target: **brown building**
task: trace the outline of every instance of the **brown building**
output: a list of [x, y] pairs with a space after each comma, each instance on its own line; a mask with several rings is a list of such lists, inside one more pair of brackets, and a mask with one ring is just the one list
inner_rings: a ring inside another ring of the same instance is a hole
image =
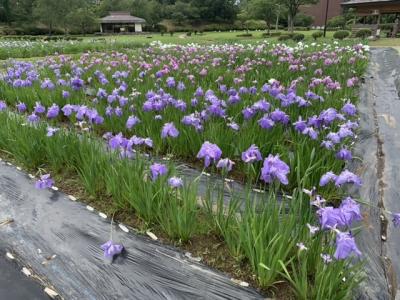
[[342, 6], [345, 8], [354, 8], [357, 15], [362, 16], [390, 14], [400, 13], [400, 0], [346, 0], [348, 1], [343, 1]]
[[[320, 0], [317, 4], [311, 5], [305, 5], [300, 8], [300, 11], [305, 14], [314, 17], [314, 21], [313, 25], [316, 26], [324, 26], [325, 19], [325, 15], [327, 2], [328, 0]], [[329, 0], [328, 17], [328, 20], [333, 17], [341, 15], [342, 11], [342, 9], [341, 5], [343, 1], [341, 0]]]
[[105, 17], [100, 19], [100, 29], [102, 33], [115, 33], [142, 32], [142, 25], [144, 25], [146, 21], [144, 19], [133, 16], [131, 16], [129, 12], [119, 11], [109, 12], [109, 15]]

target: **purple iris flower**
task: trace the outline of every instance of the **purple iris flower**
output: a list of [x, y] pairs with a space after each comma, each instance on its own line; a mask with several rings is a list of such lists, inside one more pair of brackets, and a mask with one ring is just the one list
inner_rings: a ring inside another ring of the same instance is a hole
[[248, 108], [243, 109], [242, 112], [243, 115], [245, 120], [251, 119], [256, 113], [257, 112], [253, 109], [248, 107]]
[[41, 89], [46, 89], [53, 90], [55, 87], [54, 83], [49, 79], [48, 78], [46, 79], [43, 81], [42, 81], [41, 85]]
[[353, 173], [347, 170], [345, 170], [340, 173], [335, 180], [335, 185], [340, 187], [341, 186], [344, 184], [348, 183], [358, 185], [356, 186], [361, 186], [362, 184], [361, 178], [356, 175]]
[[347, 149], [343, 148], [337, 152], [336, 155], [337, 158], [343, 160], [350, 160], [352, 159], [352, 155], [351, 151], [350, 151]]
[[77, 77], [76, 77], [71, 80], [71, 85], [72, 89], [76, 91], [81, 89], [84, 86], [84, 82], [81, 78]]
[[338, 114], [335, 108], [329, 108], [321, 112], [318, 118], [326, 125], [328, 125], [330, 124], [337, 118]]
[[0, 111], [2, 111], [6, 110], [7, 106], [5, 102], [4, 101], [0, 101]]
[[111, 149], [116, 149], [120, 147], [125, 141], [125, 139], [122, 134], [123, 133], [120, 133], [114, 136], [109, 139], [109, 145]]
[[393, 223], [396, 228], [400, 227], [400, 213], [394, 213], [393, 216], [393, 220], [392, 218]]
[[349, 102], [345, 104], [342, 108], [342, 112], [345, 113], [350, 116], [354, 116], [355, 115], [357, 111], [356, 106]]
[[197, 158], [200, 159], [204, 158], [204, 165], [205, 167], [209, 167], [211, 163], [214, 163], [221, 158], [222, 152], [220, 148], [215, 144], [209, 143], [211, 142], [205, 141], [202, 146], [200, 150], [197, 155]]
[[96, 95], [98, 98], [103, 99], [107, 97], [108, 96], [106, 90], [105, 90], [101, 88], [99, 88], [97, 93]]
[[117, 117], [121, 117], [123, 115], [123, 111], [120, 107], [116, 107], [114, 111], [114, 112]]
[[322, 229], [328, 229], [335, 228], [338, 226], [344, 226], [346, 225], [346, 221], [343, 213], [341, 209], [328, 206], [326, 207], [320, 208], [317, 212], [318, 217], [319, 215], [319, 221]]
[[318, 132], [312, 127], [308, 127], [303, 130], [302, 134], [307, 135], [312, 139], [315, 140], [318, 138]]
[[180, 178], [176, 177], [172, 177], [168, 179], [168, 183], [171, 187], [175, 188], [179, 188], [183, 186], [183, 180]]
[[321, 147], [325, 147], [326, 149], [331, 150], [334, 148], [334, 143], [333, 145], [332, 141], [325, 141], [325, 140], [321, 142]]
[[104, 251], [104, 257], [109, 260], [113, 260], [114, 256], [119, 254], [123, 251], [124, 247], [122, 245], [116, 244], [115, 244], [111, 241], [112, 240], [108, 241], [99, 247]]
[[275, 123], [267, 114], [260, 119], [258, 121], [259, 126], [264, 129], [270, 129], [274, 127]]
[[338, 132], [339, 133], [337, 133], [340, 138], [346, 138], [344, 137], [354, 136], [354, 133], [349, 128], [341, 126]]
[[342, 202], [339, 208], [341, 210], [343, 218], [346, 224], [346, 225], [350, 226], [351, 225], [353, 221], [358, 221], [362, 220], [361, 210], [360, 209], [360, 205], [350, 197], [346, 197]]
[[290, 171], [290, 169], [288, 165], [279, 158], [279, 155], [273, 156], [271, 153], [264, 161], [263, 168], [262, 166], [261, 173], [261, 179], [266, 182], [268, 183], [272, 183], [274, 179], [278, 179], [282, 184], [286, 185], [288, 184], [288, 180], [287, 175]]
[[356, 256], [360, 256], [362, 254], [359, 250], [355, 242], [355, 240], [350, 233], [346, 232], [338, 232], [336, 238], [336, 250], [334, 254], [334, 257], [339, 260], [341, 259], [345, 259], [351, 255], [353, 252]]
[[233, 130], [238, 131], [240, 128], [238, 124], [234, 122], [231, 122], [226, 125]]
[[134, 116], [130, 116], [127, 121], [126, 124], [126, 128], [130, 129], [139, 123], [140, 123], [140, 119], [138, 117]]
[[62, 110], [64, 114], [64, 116], [68, 116], [67, 117], [71, 115], [74, 110], [73, 106], [70, 104], [66, 104], [62, 109]]
[[37, 123], [39, 120], [40, 119], [39, 116], [38, 116], [34, 113], [33, 113], [27, 117], [28, 122], [33, 123]]
[[193, 98], [191, 101], [191, 105], [192, 107], [196, 107], [198, 105], [199, 101], [197, 98]]
[[171, 123], [165, 123], [162, 129], [161, 136], [163, 139], [167, 137], [171, 137], [175, 138], [178, 137], [179, 133], [179, 132], [176, 128], [174, 124], [175, 123], [169, 122]]
[[35, 183], [35, 188], [38, 189], [43, 189], [50, 188], [54, 185], [54, 181], [50, 176], [52, 175], [48, 174], [44, 174], [46, 175], [42, 175], [39, 180]]
[[326, 173], [321, 177], [319, 185], [322, 186], [324, 186], [328, 184], [329, 182], [334, 181], [335, 181], [337, 177], [338, 176], [333, 173], [333, 172], [330, 171]]
[[260, 161], [262, 160], [262, 156], [261, 153], [256, 145], [251, 145], [246, 151], [242, 152], [241, 159], [246, 163], [252, 163], [256, 161]]
[[62, 96], [65, 100], [66, 99], [70, 97], [70, 93], [67, 91], [63, 90], [62, 92]]
[[266, 112], [270, 109], [270, 104], [264, 99], [263, 99], [254, 103], [251, 108], [255, 110], [255, 111], [259, 111]]
[[337, 144], [340, 143], [341, 139], [341, 138], [337, 133], [331, 132], [329, 134], [328, 132], [327, 139], [329, 139], [333, 144]]
[[228, 100], [228, 104], [233, 105], [240, 102], [241, 99], [239, 95], [237, 94], [229, 96]]
[[270, 116], [273, 121], [275, 122], [279, 122], [283, 124], [287, 124], [289, 121], [289, 116], [284, 112], [278, 109], [274, 110], [276, 111], [271, 112]]
[[297, 122], [293, 123], [295, 127], [296, 130], [300, 132], [303, 132], [305, 130], [307, 126], [306, 121], [302, 120], [302, 119], [300, 116]]
[[227, 158], [223, 158], [225, 159], [220, 159], [217, 164], [216, 167], [220, 169], [227, 170], [225, 171], [230, 172], [232, 169], [235, 162], [234, 162]]
[[179, 83], [178, 81], [177, 89], [178, 91], [182, 91], [186, 89], [186, 88], [184, 83], [180, 81]]
[[44, 113], [46, 109], [40, 102], [36, 102], [36, 103], [34, 107], [34, 113], [36, 114], [40, 114]]
[[117, 100], [117, 95], [111, 94], [107, 96], [107, 101], [110, 105], [111, 104]]
[[157, 163], [154, 163], [154, 164], [150, 166], [150, 170], [152, 175], [152, 180], [154, 181], [160, 176], [165, 175], [168, 171], [166, 165]]
[[48, 107], [47, 117], [48, 119], [52, 119], [57, 117], [59, 113], [59, 109], [60, 110], [58, 105], [57, 104], [53, 104], [49, 109]]
[[59, 128], [48, 127], [47, 129], [47, 133], [46, 135], [47, 137], [51, 137], [55, 135], [54, 134], [58, 131], [59, 131]]
[[17, 109], [19, 113], [22, 113], [26, 111], [27, 109], [27, 107], [25, 103], [21, 102], [19, 102], [16, 106]]
[[166, 80], [167, 87], [171, 88], [174, 87], [175, 87], [175, 79], [172, 77], [168, 77]]
[[195, 92], [195, 97], [200, 97], [204, 96], [204, 92], [202, 88], [200, 87], [198, 87]]

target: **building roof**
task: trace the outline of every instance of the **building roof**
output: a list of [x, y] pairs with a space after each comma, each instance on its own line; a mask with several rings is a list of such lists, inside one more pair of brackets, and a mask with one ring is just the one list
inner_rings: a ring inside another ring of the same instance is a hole
[[395, 2], [399, 2], [395, 0], [348, 0], [346, 1], [347, 0], [343, 1], [342, 5], [355, 5], [372, 4], [388, 3]]
[[138, 17], [132, 16], [131, 16], [129, 12], [117, 11], [113, 12], [110, 12], [108, 16], [101, 18], [100, 22], [103, 23], [125, 23], [129, 24], [138, 23], [145, 23], [147, 22], [143, 19]]

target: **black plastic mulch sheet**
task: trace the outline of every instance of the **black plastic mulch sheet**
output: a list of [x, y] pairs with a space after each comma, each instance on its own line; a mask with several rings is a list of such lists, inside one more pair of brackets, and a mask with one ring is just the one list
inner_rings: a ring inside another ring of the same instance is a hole
[[[4, 256], [0, 254], [0, 299], [11, 300], [42, 300], [49, 299], [38, 282], [36, 282], [25, 276], [21, 271], [20, 266], [14, 261], [8, 259]], [[2, 248], [2, 243], [0, 240], [0, 251]]]
[[362, 201], [366, 202], [371, 205], [363, 205], [364, 218], [362, 231], [357, 236], [357, 244], [362, 252], [366, 263], [365, 268], [366, 279], [360, 288], [359, 299], [395, 299], [399, 286], [396, 278], [400, 278], [400, 230], [393, 227], [391, 212], [400, 212], [400, 91], [400, 59], [399, 54], [395, 49], [381, 48], [371, 49], [370, 64], [360, 91], [361, 100], [359, 106], [361, 131], [354, 154], [363, 160], [353, 164], [352, 169], [362, 175], [363, 185], [358, 192]]
[[[110, 264], [104, 260], [100, 245], [110, 239], [110, 219], [103, 219], [94, 211], [89, 211], [83, 204], [69, 200], [67, 196], [59, 192], [51, 190], [35, 190], [33, 181], [27, 175], [4, 163], [0, 163], [0, 221], [11, 218], [15, 221], [0, 228], [1, 250], [3, 254], [7, 251], [12, 252], [42, 278], [52, 284], [60, 295], [65, 299], [205, 299], [264, 299], [255, 290], [238, 286], [227, 277], [187, 258], [174, 248], [159, 244], [146, 237], [124, 232], [117, 226], [113, 225], [113, 241], [124, 245], [127, 250]], [[57, 256], [43, 265], [46, 257]]]

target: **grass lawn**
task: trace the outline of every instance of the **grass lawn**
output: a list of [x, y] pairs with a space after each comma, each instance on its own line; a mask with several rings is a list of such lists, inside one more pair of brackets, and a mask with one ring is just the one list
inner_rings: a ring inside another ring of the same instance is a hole
[[[250, 37], [238, 37], [238, 35], [246, 33], [245, 31], [234, 31], [230, 32], [206, 32], [201, 35], [195, 35], [187, 36], [186, 33], [180, 32], [175, 33], [172, 37], [170, 34], [164, 34], [163, 36], [159, 33], [153, 33], [146, 35], [114, 35], [106, 36], [105, 39], [109, 41], [124, 42], [140, 42], [147, 43], [154, 40], [158, 40], [164, 43], [204, 43], [227, 42], [254, 42], [263, 39], [262, 34], [266, 31], [248, 31], [254, 36]], [[303, 31], [295, 32], [304, 34], [307, 40], [312, 40], [311, 34], [316, 31], [309, 30], [311, 31]], [[333, 32], [327, 32], [327, 36], [330, 40], [333, 36]], [[90, 37], [84, 38], [89, 41], [98, 39], [97, 37]], [[277, 36], [269, 39], [272, 40], [277, 40]], [[287, 34], [282, 29], [281, 34]]]
[[400, 38], [380, 38], [382, 39], [377, 39], [379, 40], [369, 42], [370, 46], [377, 47], [400, 47]]

